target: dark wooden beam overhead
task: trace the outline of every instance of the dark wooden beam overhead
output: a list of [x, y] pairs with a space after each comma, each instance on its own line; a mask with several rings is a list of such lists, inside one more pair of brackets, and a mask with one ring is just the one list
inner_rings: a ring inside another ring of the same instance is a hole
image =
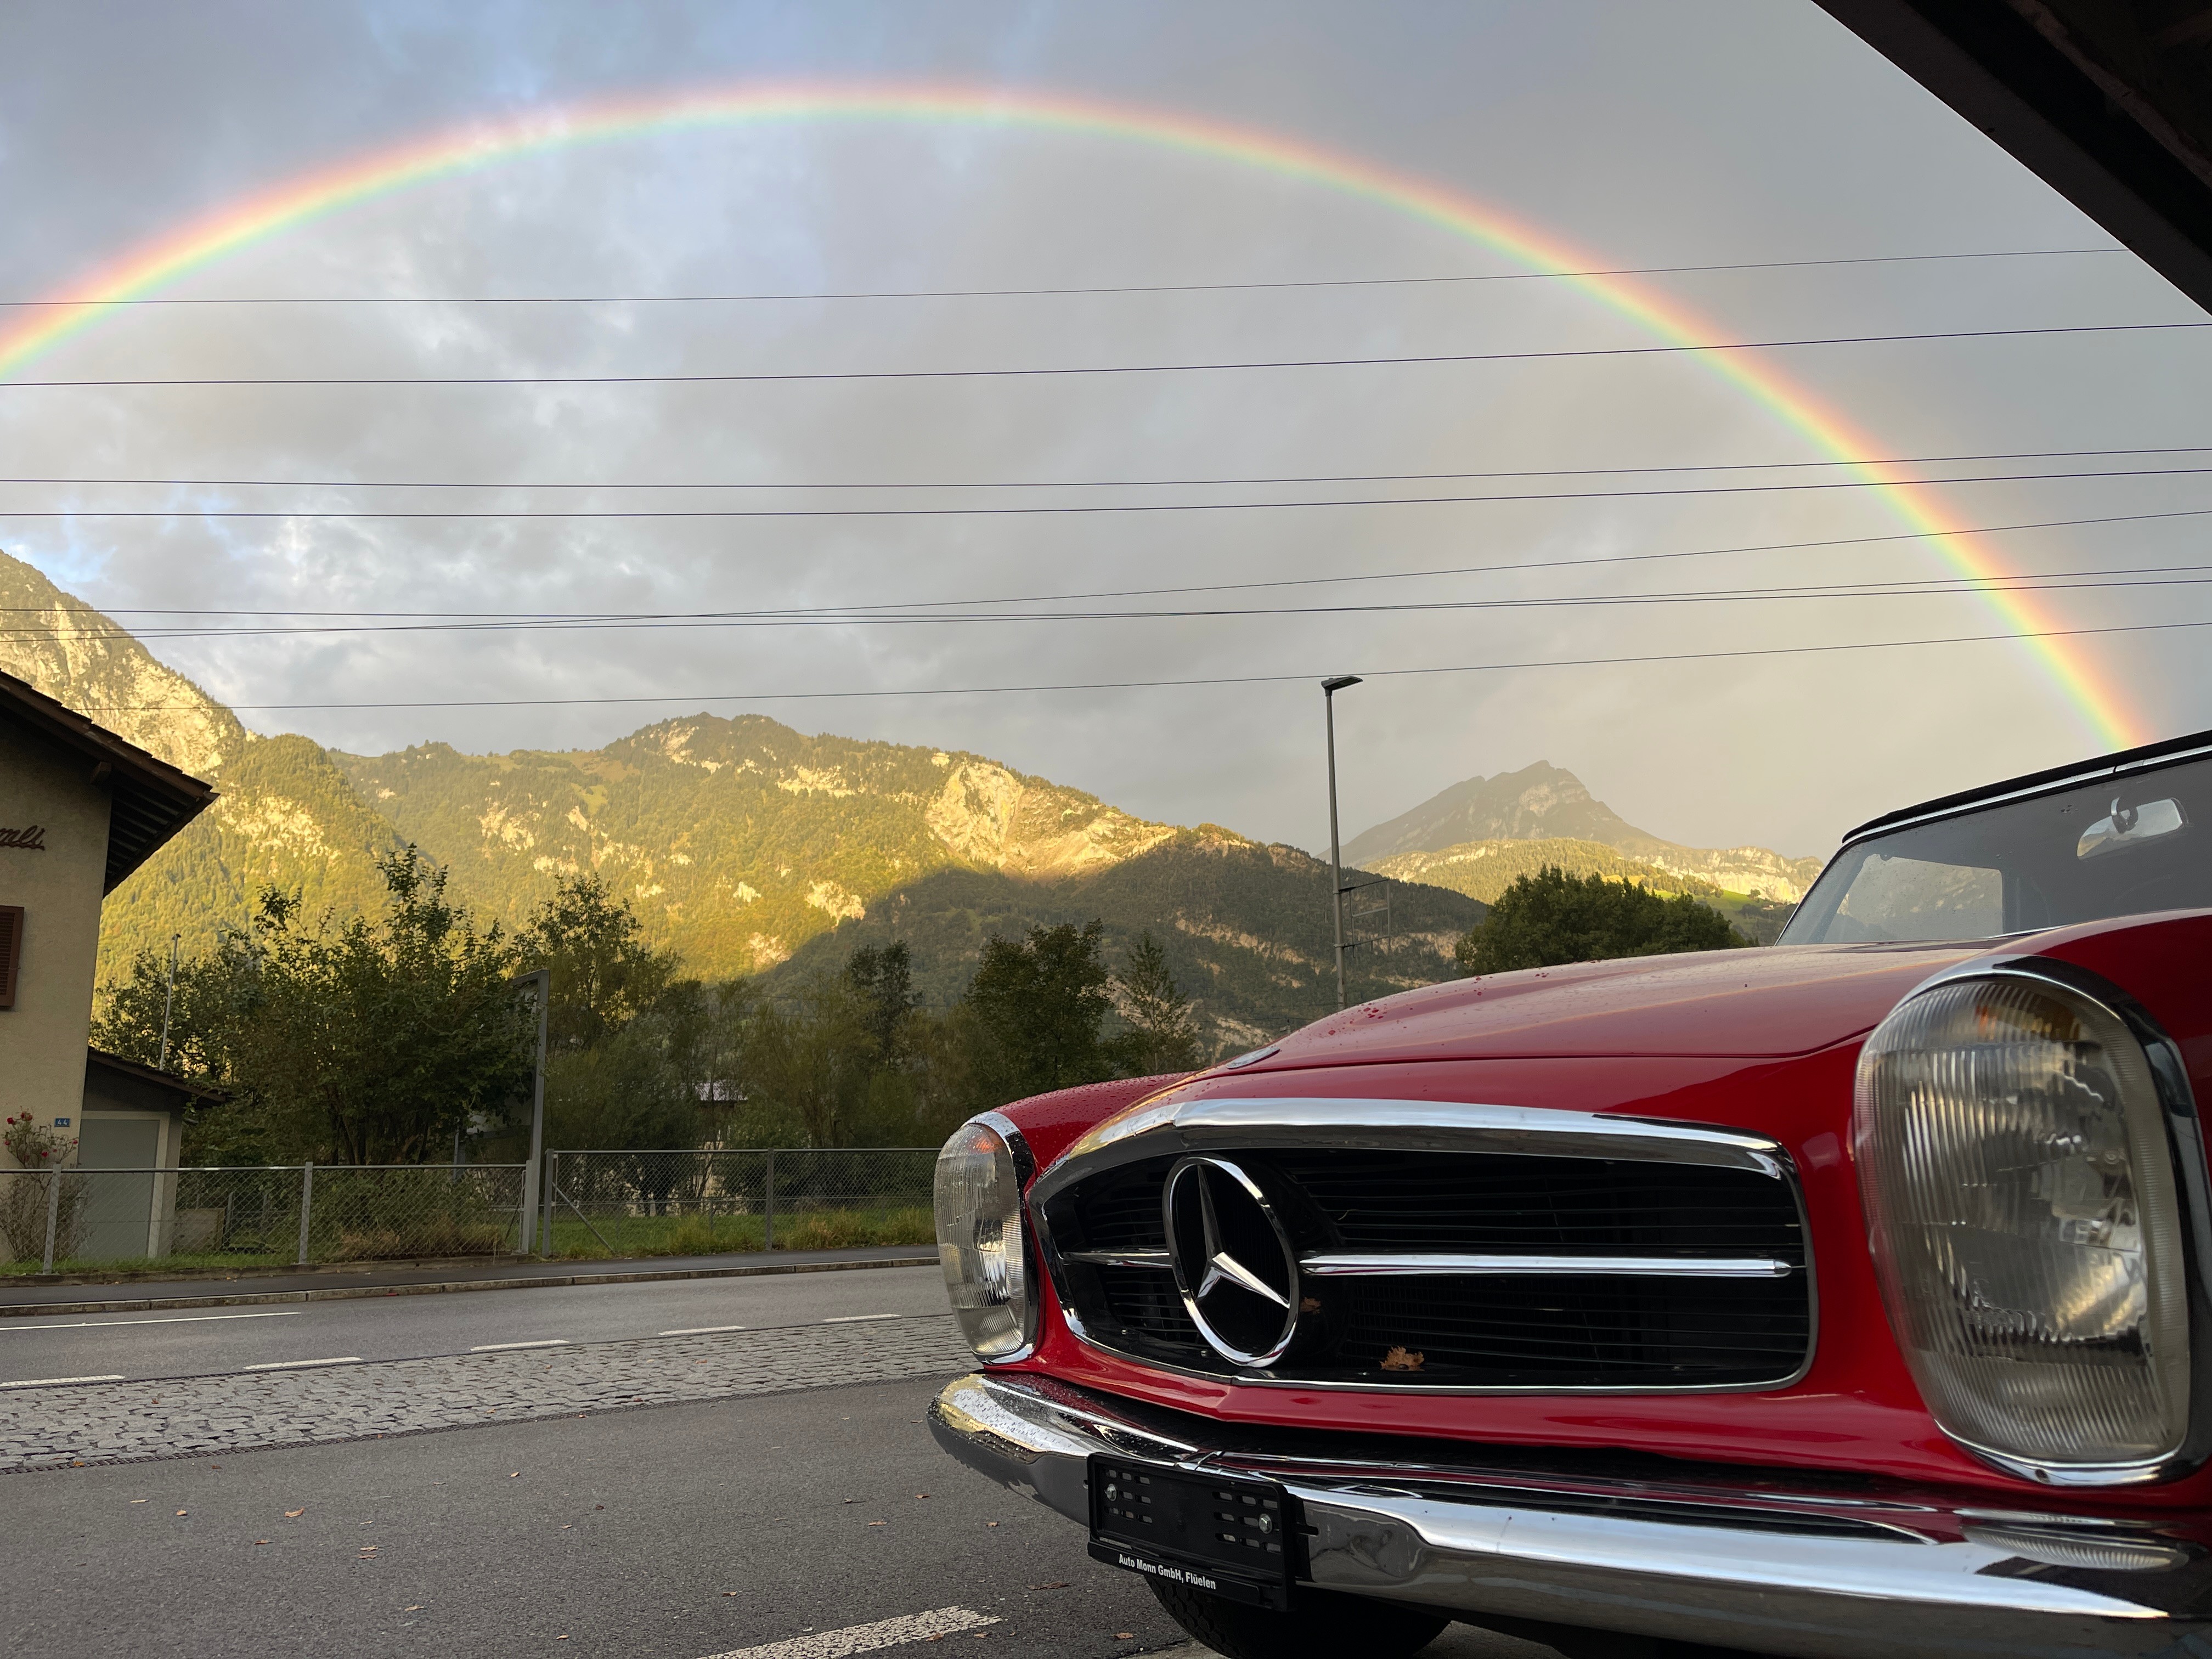
[[0, 721], [84, 759], [88, 781], [112, 791], [109, 836], [103, 892], [109, 892], [216, 799], [214, 787], [170, 765], [13, 676], [0, 672]]
[[1818, 0], [1819, 4], [1985, 132], [2205, 309], [2212, 310], [2212, 0]]

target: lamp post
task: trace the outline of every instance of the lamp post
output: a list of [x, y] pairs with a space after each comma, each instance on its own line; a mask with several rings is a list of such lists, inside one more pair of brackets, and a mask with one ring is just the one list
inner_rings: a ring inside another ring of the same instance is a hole
[[1358, 676], [1338, 676], [1322, 681], [1325, 702], [1331, 859], [1332, 907], [1338, 1006], [1340, 1011], [1346, 1006], [1341, 872], [1334, 735], [1334, 694], [1363, 682]]
[[160, 1042], [160, 1053], [156, 1069], [165, 1070], [170, 1042], [170, 1032], [175, 979], [178, 964], [179, 934], [173, 933], [165, 990], [164, 1009]]
[[521, 1254], [529, 1255], [534, 1249], [539, 1208], [544, 1148], [544, 1077], [550, 989], [550, 968], [516, 975], [509, 982], [514, 987], [534, 986], [538, 1016], [532, 1121], [528, 1160], [526, 1170], [520, 1239]]

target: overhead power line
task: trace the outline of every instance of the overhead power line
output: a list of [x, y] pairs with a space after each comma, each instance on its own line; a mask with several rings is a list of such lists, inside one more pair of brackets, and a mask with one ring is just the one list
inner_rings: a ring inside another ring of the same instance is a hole
[[712, 629], [1174, 621], [1450, 613], [1869, 599], [1979, 597], [1984, 594], [2186, 587], [2212, 584], [2212, 563], [2026, 574], [1994, 582], [1950, 577], [1672, 591], [1316, 605], [1071, 611], [768, 611], [395, 621], [345, 621], [278, 625], [125, 628], [116, 625], [47, 628], [0, 635], [0, 641], [130, 638], [165, 640], [410, 633], [514, 634]]
[[[252, 713], [348, 711], [469, 708], [535, 708], [684, 703], [804, 702], [873, 698], [1040, 694], [1310, 683], [1322, 677], [1319, 670], [1291, 673], [998, 685], [769, 692], [684, 693], [553, 698], [471, 699], [228, 704], [232, 709]], [[1552, 659], [1417, 667], [1361, 668], [1361, 677], [1374, 679], [1527, 671], [1547, 668], [1635, 665], [1821, 654], [2194, 629], [2212, 627], [2212, 619], [1894, 640], [1577, 659]], [[86, 711], [94, 714], [180, 712], [185, 705], [113, 705]]]
[[723, 491], [890, 491], [1240, 487], [1431, 482], [1534, 477], [1665, 475], [1686, 473], [1946, 465], [1987, 462], [2212, 453], [2212, 444], [1819, 459], [1434, 471], [1066, 480], [776, 481], [619, 480], [578, 481], [173, 477], [0, 477], [0, 485], [75, 487], [373, 489], [376, 489], [570, 491], [629, 490]]
[[[800, 616], [939, 609], [963, 605], [1011, 605], [1335, 586], [1358, 583], [1442, 579], [1459, 576], [1608, 566], [1924, 541], [1929, 532], [1898, 532], [1864, 536], [1455, 566], [1055, 593], [894, 601], [785, 608], [778, 614]], [[120, 617], [334, 617], [357, 619], [561, 620], [587, 621], [611, 612], [427, 611], [383, 611], [178, 607], [110, 607], [104, 614]], [[1990, 536], [2047, 530], [2212, 517], [2212, 507], [1966, 526], [1952, 533], [1963, 536]], [[52, 606], [0, 606], [0, 614], [48, 614]], [[681, 614], [638, 612], [636, 616]]]
[[1759, 340], [1497, 352], [1122, 364], [815, 371], [588, 374], [375, 376], [372, 375], [118, 377], [42, 380], [0, 380], [0, 390], [257, 387], [510, 386], [817, 383], [1090, 377], [1620, 358], [1953, 340], [2188, 331], [2212, 328], [2212, 321], [2174, 321], [1923, 331], [1855, 336], [1781, 337]]
[[2123, 246], [2005, 250], [1560, 270], [1175, 283], [936, 289], [815, 291], [638, 295], [145, 296], [125, 299], [0, 299], [0, 308], [70, 308], [89, 305], [146, 307], [205, 306], [441, 304], [480, 305], [556, 305], [799, 302], [1068, 296], [1316, 289], [1577, 279], [1607, 276], [1735, 272], [1754, 270], [2124, 254]]
[[[1894, 488], [1894, 480], [1847, 479], [1796, 483], [1687, 485], [1620, 489], [1232, 501], [793, 507], [623, 507], [476, 509], [409, 509], [242, 508], [189, 505], [150, 508], [89, 507], [24, 509], [0, 507], [0, 520], [166, 520], [191, 518], [238, 521], [309, 520], [318, 521], [532, 521], [750, 520], [1090, 516], [1623, 500], [1856, 490]], [[1913, 479], [1910, 483], [1925, 486], [2203, 476], [2212, 466], [1966, 475]]]

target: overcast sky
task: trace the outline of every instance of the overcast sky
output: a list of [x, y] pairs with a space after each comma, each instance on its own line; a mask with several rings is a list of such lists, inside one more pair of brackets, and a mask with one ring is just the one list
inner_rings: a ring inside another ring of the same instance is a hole
[[[156, 651], [234, 704], [665, 696], [664, 703], [247, 713], [249, 725], [370, 753], [435, 738], [470, 750], [593, 746], [666, 714], [751, 707], [802, 728], [976, 750], [1154, 817], [1323, 846], [1319, 691], [1303, 683], [741, 704], [708, 696], [1286, 675], [1727, 651], [2001, 631], [1985, 600], [1919, 596], [1406, 611], [1350, 607], [1941, 578], [1951, 567], [1910, 540], [1658, 561], [1623, 556], [1896, 534], [1904, 523], [1866, 489], [1440, 505], [1019, 516], [355, 522], [202, 519], [195, 508], [993, 506], [1337, 497], [1368, 488], [539, 493], [0, 484], [0, 545], [102, 608], [638, 613], [969, 600], [1521, 564], [1523, 570], [1112, 601], [1103, 609], [1345, 606], [1316, 615], [1000, 620], [521, 634], [358, 632], [164, 641]], [[459, 123], [594, 97], [793, 77], [926, 79], [1112, 99], [1285, 136], [1463, 191], [1621, 267], [2110, 247], [2106, 235], [1813, 6], [1791, 0], [1530, 0], [1530, 3], [1187, 4], [116, 4], [15, 0], [0, 16], [0, 299], [68, 294], [86, 273], [252, 191]], [[1825, 459], [1813, 441], [1692, 359], [1634, 357], [1116, 376], [692, 386], [0, 390], [0, 472], [15, 477], [923, 485], [1731, 465]], [[1511, 262], [1400, 210], [1237, 163], [1091, 134], [845, 120], [699, 130], [554, 150], [397, 192], [297, 225], [166, 289], [173, 297], [732, 295], [1281, 283], [1514, 272]], [[1118, 295], [564, 306], [382, 304], [149, 307], [112, 317], [39, 360], [29, 378], [808, 372], [1454, 354], [1638, 345], [1652, 338], [1566, 283], [1525, 281]], [[2006, 644], [1382, 678], [1340, 700], [1346, 836], [1463, 778], [1551, 760], [1653, 834], [1815, 854], [1875, 811], [2100, 748], [2032, 647]], [[2212, 445], [2212, 337], [2183, 331], [1801, 348], [1768, 360], [1897, 457]], [[2129, 255], [2109, 253], [1682, 274], [1640, 279], [1738, 339], [2191, 319], [2202, 315]], [[1954, 483], [1940, 497], [1959, 523], [1987, 526], [2212, 507], [2212, 482], [2191, 476]], [[2020, 572], [2111, 572], [2199, 563], [2209, 518], [2008, 532], [1985, 546]], [[2110, 635], [2087, 649], [2154, 735], [2211, 726], [2204, 633]], [[2046, 595], [2072, 626], [2212, 616], [2197, 586], [2171, 582]], [[1451, 494], [1821, 481], [1823, 471], [1528, 479], [1432, 487]], [[2206, 454], [1954, 465], [1952, 474], [2212, 465]], [[163, 520], [15, 515], [98, 506], [175, 509]]]

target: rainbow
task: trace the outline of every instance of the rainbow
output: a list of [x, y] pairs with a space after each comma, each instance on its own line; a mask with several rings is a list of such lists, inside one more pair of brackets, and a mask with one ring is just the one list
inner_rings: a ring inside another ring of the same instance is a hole
[[[1672, 300], [1620, 276], [1586, 274], [1601, 263], [1491, 207], [1430, 181], [1270, 132], [1086, 97], [947, 84], [786, 82], [684, 89], [589, 101], [467, 125], [367, 153], [281, 183], [214, 211], [126, 252], [0, 334], [0, 380], [13, 374], [128, 302], [265, 240], [369, 199], [556, 148], [690, 130], [799, 121], [960, 123], [1093, 136], [1240, 165], [1342, 192], [1401, 211], [1534, 270], [1557, 276], [1667, 343], [1689, 346], [1715, 337], [1705, 322]], [[2012, 633], [2048, 636], [2064, 623], [2027, 595], [1996, 587], [2008, 573], [1999, 562], [1958, 528], [1930, 490], [1895, 470], [1856, 459], [1880, 451], [1836, 413], [1750, 353], [1705, 351], [1698, 358], [1872, 484], [1896, 515], [1974, 584]], [[2095, 739], [2115, 749], [2142, 741], [2142, 726], [2121, 690], [2078, 643], [2043, 636], [2025, 641]]]

